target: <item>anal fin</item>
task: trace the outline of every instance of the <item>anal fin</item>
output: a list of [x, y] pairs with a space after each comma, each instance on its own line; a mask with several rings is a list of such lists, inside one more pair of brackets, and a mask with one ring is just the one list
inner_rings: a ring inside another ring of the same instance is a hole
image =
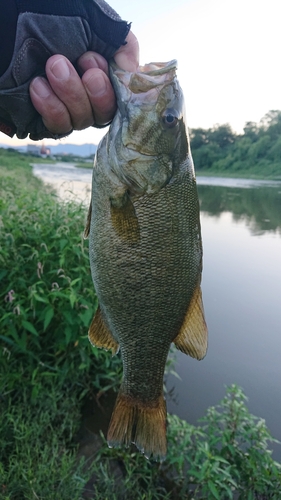
[[92, 345], [99, 348], [103, 348], [107, 350], [112, 350], [112, 355], [115, 355], [119, 349], [119, 345], [113, 337], [109, 329], [105, 323], [102, 317], [101, 311], [99, 306], [91, 323], [88, 334], [89, 339]]
[[189, 306], [179, 333], [174, 340], [174, 343], [178, 349], [194, 358], [199, 360], [203, 359], [206, 354], [208, 336], [207, 327], [204, 315], [204, 311], [202, 299], [202, 294], [200, 285], [198, 285], [194, 292], [192, 299]]

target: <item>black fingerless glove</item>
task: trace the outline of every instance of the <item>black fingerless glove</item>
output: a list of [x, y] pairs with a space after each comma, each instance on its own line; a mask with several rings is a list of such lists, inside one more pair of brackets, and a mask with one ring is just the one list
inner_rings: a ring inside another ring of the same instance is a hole
[[[54, 54], [61, 54], [68, 58], [74, 65], [79, 57], [86, 51], [91, 50], [97, 52], [107, 59], [111, 58], [120, 46], [125, 43], [125, 39], [131, 26], [121, 19], [115, 11], [103, 0], [15, 0], [18, 16], [14, 49], [12, 58], [9, 67], [0, 78], [0, 130], [11, 137], [16, 133], [18, 138], [23, 139], [29, 134], [31, 139], [36, 140], [47, 138], [58, 138], [62, 136], [51, 134], [44, 125], [41, 117], [33, 106], [29, 94], [29, 86], [32, 79], [36, 76], [45, 76], [45, 65], [48, 58]], [[2, 40], [2, 50], [5, 50], [5, 40]]]

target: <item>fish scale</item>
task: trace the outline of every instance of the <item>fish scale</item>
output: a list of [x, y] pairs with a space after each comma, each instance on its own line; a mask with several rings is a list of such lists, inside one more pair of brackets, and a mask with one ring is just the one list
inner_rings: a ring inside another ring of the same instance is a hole
[[[111, 78], [117, 97], [118, 110], [108, 133], [98, 147], [93, 170], [92, 199], [85, 233], [90, 234], [90, 259], [92, 276], [99, 302], [99, 308], [89, 329], [89, 338], [93, 345], [110, 349], [115, 353], [120, 348], [123, 365], [123, 378], [108, 432], [108, 443], [113, 446], [134, 442], [145, 455], [162, 460], [166, 453], [166, 406], [163, 396], [163, 377], [168, 351], [172, 342], [185, 353], [199, 359], [204, 357], [207, 347], [207, 333], [200, 288], [202, 265], [202, 250], [197, 190], [193, 166], [184, 119], [183, 96], [176, 78], [174, 60], [170, 63], [147, 65], [136, 73], [129, 75], [111, 62]], [[155, 87], [154, 77], [157, 78], [157, 93]], [[137, 96], [133, 91], [137, 87]]]

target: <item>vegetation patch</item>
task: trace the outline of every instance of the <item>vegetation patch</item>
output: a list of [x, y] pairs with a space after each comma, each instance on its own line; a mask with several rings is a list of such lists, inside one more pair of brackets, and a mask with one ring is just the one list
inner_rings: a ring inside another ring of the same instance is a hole
[[199, 175], [218, 175], [228, 177], [238, 177], [272, 179], [281, 180], [281, 111], [275, 110], [271, 110], [263, 117], [259, 123], [251, 122], [247, 122], [244, 128], [244, 134], [236, 134], [231, 128], [229, 124], [219, 125], [209, 129], [205, 129], [199, 128], [190, 130], [191, 148], [196, 170]]
[[119, 357], [91, 347], [87, 338], [88, 327], [98, 305], [91, 278], [87, 245], [82, 236], [86, 216], [84, 206], [72, 202], [63, 203], [33, 175], [27, 158], [13, 152], [0, 150], [0, 432], [0, 498], [4, 500], [76, 500], [87, 498], [104, 500], [143, 499], [207, 499], [276, 500], [280, 499], [281, 477], [280, 465], [273, 460], [268, 447], [272, 439], [264, 421], [249, 414], [243, 392], [235, 386], [228, 389], [226, 396], [219, 406], [208, 410], [205, 420], [195, 427], [174, 416], [168, 416], [168, 457], [162, 464], [149, 462], [133, 449], [119, 450], [109, 449], [103, 438], [88, 459], [77, 454], [79, 444], [77, 437], [81, 422], [81, 411], [85, 396], [97, 397], [102, 392], [119, 387], [122, 374], [122, 364]]

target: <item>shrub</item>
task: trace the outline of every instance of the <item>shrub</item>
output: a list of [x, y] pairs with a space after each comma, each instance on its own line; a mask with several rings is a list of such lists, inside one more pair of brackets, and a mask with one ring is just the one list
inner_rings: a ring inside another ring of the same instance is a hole
[[[91, 348], [87, 336], [88, 327], [97, 307], [97, 300], [91, 278], [87, 244], [83, 239], [83, 232], [86, 214], [86, 208], [81, 204], [60, 202], [54, 193], [42, 188], [41, 182], [33, 177], [29, 169], [13, 168], [13, 176], [0, 176], [1, 205], [0, 222], [1, 226], [0, 243], [0, 277], [1, 281], [0, 302], [0, 337], [4, 347], [4, 356], [2, 356], [2, 367], [4, 374], [9, 371], [9, 384], [11, 384], [11, 367], [22, 363], [30, 379], [36, 371], [57, 374], [60, 380], [64, 378], [87, 376], [95, 374], [91, 381], [92, 388], [99, 389], [105, 384], [103, 378], [110, 379], [109, 366], [121, 374], [121, 361], [117, 356], [111, 361], [110, 353]], [[114, 376], [114, 384], [118, 383], [118, 377]], [[34, 384], [34, 396], [37, 389]]]
[[275, 441], [266, 426], [265, 421], [250, 414], [246, 405], [246, 397], [238, 386], [233, 385], [227, 389], [225, 397], [218, 406], [209, 408], [201, 426], [194, 427], [174, 416], [169, 416], [169, 450], [167, 460], [168, 464], [173, 466], [173, 476], [177, 485], [178, 498], [186, 498], [184, 494], [189, 491], [195, 499], [215, 499], [219, 500], [239, 498], [239, 500], [276, 500], [280, 499], [281, 483], [281, 466], [271, 458], [272, 453], [268, 448], [269, 443]]

